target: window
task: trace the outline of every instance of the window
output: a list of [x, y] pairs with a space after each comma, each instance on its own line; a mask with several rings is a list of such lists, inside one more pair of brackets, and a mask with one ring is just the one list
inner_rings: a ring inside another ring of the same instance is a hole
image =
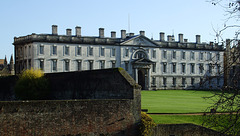
[[25, 57], [27, 57], [27, 46], [25, 46], [25, 50], [24, 51]]
[[128, 61], [125, 61], [125, 70], [128, 71], [129, 63]]
[[182, 73], [185, 73], [185, 63], [182, 63]]
[[156, 78], [154, 77], [152, 77], [152, 85], [155, 85], [156, 83]]
[[65, 55], [69, 55], [69, 46], [65, 46]]
[[220, 84], [220, 78], [217, 78], [217, 86], [221, 85]]
[[112, 48], [112, 56], [115, 56], [116, 52], [116, 49], [114, 48]]
[[152, 72], [156, 72], [156, 63], [153, 63], [152, 67], [153, 65], [152, 69]]
[[39, 64], [40, 69], [43, 70], [44, 70], [44, 60], [42, 59], [38, 60], [40, 61]]
[[200, 57], [199, 55], [200, 60], [203, 60], [203, 52], [200, 52]]
[[81, 60], [77, 60], [77, 70], [80, 71], [82, 70], [82, 61]]
[[182, 86], [185, 86], [186, 82], [186, 78], [182, 78]]
[[44, 54], [44, 47], [41, 43], [40, 47], [39, 54]]
[[55, 71], [57, 71], [57, 60], [52, 60], [53, 64], [52, 70]]
[[125, 57], [128, 57], [129, 55], [129, 49], [127, 47], [125, 50]]
[[57, 55], [57, 47], [58, 46], [54, 45], [52, 47], [52, 53], [53, 55]]
[[143, 58], [147, 58], [146, 54], [142, 51], [137, 51], [139, 52], [135, 53], [134, 58], [138, 59]]
[[173, 55], [172, 58], [175, 59], [176, 59], [176, 51], [173, 51]]
[[202, 74], [204, 69], [202, 62], [200, 65], [199, 63], [199, 73]]
[[167, 71], [167, 63], [163, 63], [163, 72], [166, 73]]
[[112, 61], [112, 68], [115, 68], [116, 66], [116, 61]]
[[212, 64], [209, 64], [209, 74], [212, 74]]
[[93, 47], [89, 47], [89, 55], [92, 56], [93, 56]]
[[28, 51], [28, 55], [31, 56], [31, 46], [29, 46]]
[[212, 59], [212, 53], [210, 52], [208, 52], [207, 59], [210, 60]]
[[193, 63], [190, 64], [190, 69], [192, 71], [190, 71], [192, 75], [195, 71], [195, 64]]
[[216, 60], [219, 61], [220, 61], [220, 54], [218, 53], [216, 53]]
[[195, 55], [193, 51], [190, 53], [190, 57], [192, 61], [193, 60], [195, 59]]
[[217, 65], [217, 72], [219, 75], [221, 71], [221, 67], [218, 63]]
[[156, 50], [153, 50], [152, 53], [152, 58], [156, 58]]
[[163, 81], [163, 86], [166, 86], [167, 80], [164, 76]]
[[185, 59], [186, 58], [185, 55], [186, 54], [185, 51], [182, 51], [182, 59]]
[[166, 59], [167, 59], [167, 51], [165, 50], [163, 50], [163, 58]]
[[101, 47], [100, 51], [101, 49], [100, 53], [102, 57], [103, 56], [105, 55], [105, 48], [103, 47]]
[[93, 60], [89, 60], [89, 70], [93, 70]]
[[[31, 59], [28, 60], [28, 66], [30, 70], [31, 67]], [[42, 70], [43, 70], [43, 69], [42, 68]]]
[[106, 61], [102, 60], [100, 62], [100, 69], [104, 69], [105, 67], [105, 62]]
[[67, 58], [65, 61], [65, 71], [69, 71], [69, 60]]
[[191, 85], [194, 85], [195, 79], [193, 78], [191, 78]]
[[172, 63], [172, 72], [175, 73], [176, 73], [176, 63]]
[[80, 45], [79, 47], [78, 45], [77, 50], [77, 55], [80, 56], [82, 51], [80, 50], [82, 50]]
[[200, 86], [204, 85], [203, 84], [203, 78], [200, 78]]
[[176, 86], [176, 78], [174, 76], [172, 82], [173, 86]]

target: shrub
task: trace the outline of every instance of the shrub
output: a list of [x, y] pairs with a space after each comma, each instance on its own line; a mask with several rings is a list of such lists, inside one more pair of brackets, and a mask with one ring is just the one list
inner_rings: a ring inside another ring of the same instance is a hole
[[151, 135], [153, 129], [156, 125], [152, 118], [146, 113], [145, 112], [141, 112], [141, 122], [140, 127], [141, 135], [143, 136], [147, 136]]
[[40, 100], [47, 99], [47, 98], [49, 94], [49, 84], [47, 79], [45, 77], [44, 79], [44, 74], [41, 70], [37, 70], [31, 69], [29, 70], [25, 70], [19, 77], [19, 79], [16, 84], [14, 90], [17, 98], [21, 100]]

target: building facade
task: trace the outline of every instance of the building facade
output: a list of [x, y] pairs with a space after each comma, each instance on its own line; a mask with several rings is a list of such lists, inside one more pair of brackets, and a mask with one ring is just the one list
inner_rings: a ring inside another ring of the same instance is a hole
[[14, 69], [14, 65], [13, 56], [11, 56], [9, 64], [7, 61], [7, 57], [5, 55], [5, 59], [0, 59], [0, 76], [5, 76], [14, 75], [14, 71], [15, 73]]
[[99, 36], [81, 36], [81, 27], [76, 27], [75, 30], [76, 34], [72, 36], [72, 29], [66, 29], [66, 35], [58, 35], [57, 25], [52, 25], [52, 34], [34, 34], [14, 38], [15, 56], [15, 70], [16, 74], [20, 73], [22, 70], [32, 68], [40, 68], [46, 73], [75, 71], [84, 70], [103, 69], [107, 68], [122, 67], [135, 79], [137, 83], [141, 85], [143, 89], [210, 89], [208, 88], [216, 89], [222, 87], [223, 83], [223, 76], [221, 71], [223, 70], [223, 56], [224, 50], [222, 45], [218, 45], [211, 42], [209, 44], [200, 42], [200, 35], [196, 35], [196, 42], [188, 42], [187, 39], [183, 39], [183, 34], [178, 34], [178, 41], [175, 41], [174, 36], [168, 35], [166, 40], [165, 38], [165, 34], [161, 32], [159, 40], [152, 40], [146, 37], [144, 31], [140, 31], [140, 35], [135, 35], [132, 33], [127, 34], [125, 30], [121, 30], [121, 37], [117, 39], [115, 30], [111, 32], [111, 37], [104, 37], [104, 28], [99, 28]]

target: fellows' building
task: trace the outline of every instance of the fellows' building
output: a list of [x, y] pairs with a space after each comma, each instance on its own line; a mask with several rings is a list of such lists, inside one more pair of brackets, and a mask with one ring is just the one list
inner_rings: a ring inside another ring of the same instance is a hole
[[100, 69], [119, 67], [124, 68], [144, 89], [216, 89], [223, 86], [223, 77], [221, 72], [223, 69], [223, 56], [224, 50], [222, 45], [217, 45], [212, 42], [208, 43], [202, 43], [200, 39], [200, 35], [196, 35], [196, 42], [188, 42], [188, 40], [183, 38], [183, 34], [178, 34], [178, 41], [175, 40], [174, 36], [168, 35], [166, 40], [165, 38], [165, 34], [161, 32], [159, 36], [159, 40], [153, 40], [146, 37], [144, 31], [140, 31], [140, 33], [136, 35], [133, 33], [126, 34], [126, 30], [121, 30], [121, 37], [116, 37], [116, 31], [111, 31], [111, 37], [106, 37], [104, 33], [104, 28], [99, 28], [99, 36], [82, 36], [80, 27], [75, 27], [75, 34], [73, 34], [71, 29], [66, 29], [66, 35], [58, 35], [57, 25], [52, 25], [52, 34], [33, 34], [14, 38], [15, 56], [15, 69], [16, 75], [25, 69], [36, 68], [42, 69], [45, 73], [74, 71]]

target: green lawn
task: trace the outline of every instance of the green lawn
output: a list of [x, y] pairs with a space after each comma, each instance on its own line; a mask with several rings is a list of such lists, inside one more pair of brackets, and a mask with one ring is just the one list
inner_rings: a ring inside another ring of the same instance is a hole
[[205, 111], [207, 107], [211, 106], [212, 101], [209, 99], [205, 99], [202, 97], [208, 97], [213, 95], [213, 93], [209, 91], [205, 91], [185, 90], [161, 90], [157, 91], [143, 91], [141, 92], [142, 96], [142, 109], [148, 109], [148, 113], [196, 113], [203, 112]]
[[175, 124], [190, 123], [198, 125], [202, 125], [202, 116], [198, 115], [149, 115], [152, 117], [156, 124]]

